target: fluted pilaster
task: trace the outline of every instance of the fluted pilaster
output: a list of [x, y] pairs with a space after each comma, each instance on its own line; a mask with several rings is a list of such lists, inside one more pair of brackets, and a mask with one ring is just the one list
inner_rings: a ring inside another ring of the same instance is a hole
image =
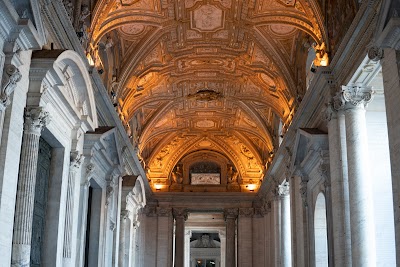
[[74, 201], [73, 192], [75, 185], [76, 175], [83, 161], [83, 155], [76, 152], [71, 152], [71, 157], [68, 180], [67, 188], [66, 207], [64, 235], [63, 258], [71, 258], [71, 239], [72, 233], [73, 211]]
[[43, 128], [45, 127], [49, 120], [49, 114], [40, 107], [34, 108], [25, 108], [25, 117], [24, 130], [21, 154], [16, 205], [14, 224], [12, 259], [12, 266], [29, 266], [30, 262], [31, 243], [34, 202], [36, 178], [39, 143], [39, 139]]

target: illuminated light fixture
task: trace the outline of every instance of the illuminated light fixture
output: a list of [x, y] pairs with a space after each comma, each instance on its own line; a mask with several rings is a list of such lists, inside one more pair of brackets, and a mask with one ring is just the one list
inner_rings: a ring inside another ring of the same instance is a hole
[[155, 184], [154, 186], [156, 190], [156, 191], [160, 191], [162, 187], [162, 185], [160, 184]]
[[257, 187], [257, 185], [255, 184], [251, 184], [247, 185], [247, 187], [250, 192], [254, 192]]

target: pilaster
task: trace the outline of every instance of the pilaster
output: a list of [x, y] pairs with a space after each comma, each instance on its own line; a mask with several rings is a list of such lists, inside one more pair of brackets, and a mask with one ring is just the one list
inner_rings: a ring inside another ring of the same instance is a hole
[[226, 223], [226, 257], [225, 261], [226, 267], [236, 267], [236, 237], [235, 239], [236, 231], [236, 220], [238, 216], [239, 213], [237, 208], [230, 208], [224, 210], [224, 216]]
[[74, 192], [76, 176], [80, 168], [83, 161], [83, 155], [76, 152], [71, 152], [70, 161], [67, 189], [66, 206], [64, 234], [63, 258], [71, 258], [71, 241], [73, 216], [74, 198]]
[[42, 129], [46, 126], [49, 121], [49, 114], [41, 107], [37, 107], [33, 108], [25, 108], [25, 118], [21, 157], [18, 184], [17, 196], [14, 225], [12, 257], [12, 266], [29, 266], [30, 262], [31, 243], [33, 215], [35, 191], [39, 141]]
[[173, 215], [175, 219], [175, 267], [184, 267], [184, 239], [185, 235], [184, 230], [185, 226], [185, 222], [187, 219], [188, 215], [188, 211], [184, 208], [173, 208]]

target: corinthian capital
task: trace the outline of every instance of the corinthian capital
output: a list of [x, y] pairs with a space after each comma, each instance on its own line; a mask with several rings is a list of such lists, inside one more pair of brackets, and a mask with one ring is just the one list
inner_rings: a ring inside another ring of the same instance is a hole
[[18, 68], [11, 64], [5, 66], [3, 75], [2, 86], [0, 94], [0, 110], [4, 110], [6, 107], [10, 102], [9, 97], [14, 91], [18, 82], [20, 81], [22, 76], [19, 71]]
[[224, 210], [224, 216], [225, 220], [230, 219], [236, 219], [239, 213], [238, 209], [236, 208], [228, 208]]
[[372, 87], [368, 86], [361, 86], [355, 85], [353, 86], [342, 86], [342, 97], [345, 104], [349, 103], [350, 104], [355, 107], [365, 107], [372, 99], [373, 92]]
[[50, 122], [50, 118], [49, 113], [45, 111], [43, 107], [28, 107], [24, 109], [26, 110], [25, 111], [24, 118], [25, 116], [24, 131], [25, 131], [29, 133], [40, 135], [41, 132], [44, 127]]
[[184, 218], [182, 219], [187, 220], [188, 216], [188, 212], [186, 208], [173, 208], [173, 214], [174, 218]]
[[368, 57], [373, 61], [377, 61], [381, 60], [384, 56], [384, 52], [382, 48], [374, 46], [374, 47], [369, 48], [368, 53]]
[[278, 186], [278, 195], [281, 196], [285, 196], [289, 195], [290, 191], [289, 182], [285, 181], [284, 183]]

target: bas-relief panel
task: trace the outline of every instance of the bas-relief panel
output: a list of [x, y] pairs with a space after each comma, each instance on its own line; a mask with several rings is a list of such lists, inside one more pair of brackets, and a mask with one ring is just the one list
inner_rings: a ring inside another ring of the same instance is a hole
[[194, 185], [218, 185], [221, 183], [220, 180], [220, 174], [218, 173], [191, 173], [191, 184]]

